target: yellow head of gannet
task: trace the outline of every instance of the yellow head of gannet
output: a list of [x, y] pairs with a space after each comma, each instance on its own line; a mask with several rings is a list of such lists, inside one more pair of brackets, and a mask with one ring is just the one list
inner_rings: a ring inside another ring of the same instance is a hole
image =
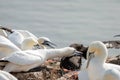
[[53, 48], [57, 47], [56, 46], [56, 44], [52, 43], [50, 39], [46, 37], [39, 37], [37, 41], [38, 41], [39, 45], [44, 49], [46, 49], [46, 46]]
[[91, 59], [95, 57], [95, 58], [99, 59], [102, 63], [104, 63], [107, 57], [108, 53], [107, 54], [107, 49], [105, 45], [105, 44], [100, 41], [96, 41], [92, 42], [89, 46], [87, 53], [87, 60], [88, 60], [86, 68], [87, 67], [88, 67]]
[[33, 49], [34, 46], [39, 44], [37, 40], [32, 37], [29, 37], [25, 39], [24, 40], [21, 45], [21, 49], [24, 50]]

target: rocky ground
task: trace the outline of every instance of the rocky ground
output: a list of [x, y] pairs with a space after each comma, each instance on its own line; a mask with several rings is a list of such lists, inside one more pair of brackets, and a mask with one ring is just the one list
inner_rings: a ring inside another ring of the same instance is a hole
[[[77, 75], [78, 74], [77, 71], [72, 71], [64, 69], [62, 69], [59, 67], [60, 63], [59, 59], [58, 61], [56, 60], [48, 60], [45, 64], [41, 66], [31, 70], [28, 72], [13, 73], [12, 74], [18, 78], [20, 80], [78, 80]], [[106, 62], [120, 65], [120, 55], [119, 55], [115, 57], [112, 57], [108, 58]]]

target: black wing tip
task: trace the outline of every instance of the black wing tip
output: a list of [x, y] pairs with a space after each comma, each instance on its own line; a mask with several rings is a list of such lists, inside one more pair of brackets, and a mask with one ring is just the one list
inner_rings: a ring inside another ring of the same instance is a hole
[[0, 60], [0, 62], [8, 62], [10, 61], [4, 60]]
[[11, 29], [6, 27], [4, 27], [0, 25], [0, 29], [2, 29], [11, 33], [15, 32], [11, 30], [13, 29]]

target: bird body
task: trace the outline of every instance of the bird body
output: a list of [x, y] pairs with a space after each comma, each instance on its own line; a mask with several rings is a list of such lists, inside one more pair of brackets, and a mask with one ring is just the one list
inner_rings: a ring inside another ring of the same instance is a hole
[[80, 70], [78, 74], [78, 79], [81, 80], [89, 80], [88, 74], [86, 69], [84, 70]]
[[78, 74], [78, 79], [81, 80], [89, 80], [87, 69], [86, 70], [87, 61], [85, 61], [81, 66], [80, 70]]

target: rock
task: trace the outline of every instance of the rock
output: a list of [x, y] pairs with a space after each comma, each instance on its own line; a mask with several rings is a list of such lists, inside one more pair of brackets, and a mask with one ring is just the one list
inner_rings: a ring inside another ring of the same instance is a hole
[[61, 70], [60, 69], [48, 68], [44, 66], [42, 67], [38, 67], [29, 71], [30, 72], [15, 72], [10, 74], [13, 74], [16, 78], [17, 76], [18, 80], [56, 80], [56, 79], [61, 77], [62, 75], [61, 74]]
[[72, 71], [68, 73], [67, 73], [61, 77], [56, 80], [78, 80], [78, 72], [76, 71]]
[[108, 63], [112, 63], [115, 64], [120, 65], [120, 55], [117, 56], [108, 58], [106, 62]]

